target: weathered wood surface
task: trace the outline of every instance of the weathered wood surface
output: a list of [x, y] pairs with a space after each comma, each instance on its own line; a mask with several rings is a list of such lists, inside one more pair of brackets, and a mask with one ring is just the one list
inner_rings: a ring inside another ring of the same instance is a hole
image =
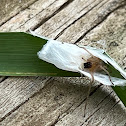
[[[55, 126], [97, 126], [95, 125], [104, 126], [122, 126], [126, 125], [126, 110], [124, 106], [116, 95], [111, 88], [112, 87], [107, 87], [98, 83], [95, 83], [92, 88], [86, 112], [86, 117], [83, 117], [83, 112], [88, 86], [89, 80], [86, 78], [61, 78], [39, 77], [0, 77], [0, 125], [3, 126]], [[13, 1], [6, 0], [3, 5], [0, 14], [2, 18], [0, 21], [0, 31], [26, 31], [30, 28], [39, 34], [59, 40], [71, 43], [76, 43], [81, 45], [85, 45], [89, 44], [93, 46], [100, 46], [95, 42], [99, 40], [106, 41], [108, 53], [126, 70], [126, 0], [61, 0], [29, 0], [27, 3], [27, 0], [20, 0], [22, 1], [14, 0]]]

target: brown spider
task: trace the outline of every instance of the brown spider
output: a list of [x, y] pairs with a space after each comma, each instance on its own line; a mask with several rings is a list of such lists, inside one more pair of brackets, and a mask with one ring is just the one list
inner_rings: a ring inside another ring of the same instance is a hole
[[91, 75], [91, 81], [89, 86], [88, 93], [86, 99], [86, 101], [84, 111], [84, 115], [85, 117], [85, 112], [87, 104], [88, 99], [90, 94], [91, 87], [94, 82], [94, 75], [93, 77], [94, 72], [98, 71], [102, 71], [101, 70], [105, 72], [109, 77], [109, 79], [112, 84], [113, 85], [114, 85], [112, 81], [109, 73], [106, 69], [105, 64], [101, 59], [95, 56], [92, 55], [94, 54], [91, 54], [86, 48], [82, 48], [87, 51], [91, 56], [90, 58], [85, 61], [87, 62], [83, 64], [83, 68], [87, 70]]

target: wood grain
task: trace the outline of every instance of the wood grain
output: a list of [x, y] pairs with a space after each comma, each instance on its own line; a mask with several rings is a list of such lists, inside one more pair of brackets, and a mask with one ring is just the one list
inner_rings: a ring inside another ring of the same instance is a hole
[[2, 5], [1, 3], [0, 6], [0, 17], [1, 15], [0, 26], [1, 26], [7, 22], [12, 18], [18, 14], [21, 12], [19, 11], [22, 11], [26, 9], [31, 5], [35, 3], [36, 0], [1, 0]]
[[[0, 84], [0, 125], [5, 126], [50, 126], [93, 126], [100, 125], [98, 126], [107, 125], [113, 126], [117, 125], [122, 126], [126, 124], [126, 109], [119, 99], [110, 87], [107, 87], [98, 83], [94, 84], [91, 91], [86, 112], [86, 117], [83, 117], [83, 111], [88, 88], [89, 79], [85, 78], [60, 78], [38, 77], [7, 77], [9, 78], [2, 77]], [[126, 0], [82, 0], [78, 2], [78, 0], [64, 0], [60, 1], [52, 0], [47, 1], [45, 0], [39, 0], [37, 1], [32, 1], [31, 4], [22, 4], [23, 9], [11, 10], [15, 13], [9, 13], [9, 19], [7, 15], [0, 22], [1, 24], [0, 31], [26, 31], [29, 29], [35, 30], [39, 34], [59, 40], [71, 43], [75, 43], [79, 45], [85, 45], [89, 44], [93, 46], [99, 46], [95, 41], [101, 40], [105, 40], [107, 45], [107, 50], [112, 57], [124, 68], [126, 68], [126, 63], [125, 65], [126, 57], [126, 50], [125, 46], [126, 34]], [[13, 3], [15, 5], [17, 1]]]

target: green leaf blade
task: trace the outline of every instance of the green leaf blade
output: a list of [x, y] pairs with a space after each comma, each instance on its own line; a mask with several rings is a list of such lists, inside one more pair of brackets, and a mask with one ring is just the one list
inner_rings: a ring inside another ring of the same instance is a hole
[[125, 106], [126, 108], [126, 87], [122, 87], [116, 86], [117, 87], [112, 87], [113, 89], [116, 93]]
[[[3, 76], [52, 76], [71, 77], [80, 77], [80, 75], [81, 74], [72, 72], [61, 70], [55, 67], [54, 65], [41, 60], [38, 58], [37, 53], [47, 41], [47, 40], [41, 38], [35, 37], [29, 34], [21, 32], [10, 32], [8, 33], [0, 33], [0, 75]], [[126, 107], [126, 88], [122, 89], [121, 87], [117, 86], [116, 87], [112, 87], [113, 89], [122, 101]], [[122, 78], [123, 78], [119, 72], [112, 66], [110, 64], [107, 66], [111, 76]]]
[[80, 76], [80, 74], [66, 71], [63, 71], [57, 68], [53, 65], [39, 59], [37, 55], [37, 53], [47, 41], [47, 40], [42, 39], [37, 37], [35, 37], [29, 34], [21, 32], [12, 32], [8, 33], [0, 33], [0, 75], [5, 76]]

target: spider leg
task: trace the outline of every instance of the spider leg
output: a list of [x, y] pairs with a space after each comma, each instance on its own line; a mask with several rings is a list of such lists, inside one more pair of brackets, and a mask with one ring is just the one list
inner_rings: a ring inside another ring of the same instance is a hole
[[90, 52], [85, 48], [85, 47], [81, 47], [86, 51], [92, 56], [95, 56]]
[[108, 74], [110, 82], [112, 83], [113, 86], [114, 84], [111, 79], [111, 77], [108, 71], [102, 66], [99, 67]]
[[94, 77], [92, 72], [90, 73], [92, 78], [91, 77], [91, 82], [89, 84], [89, 88], [87, 94], [86, 100], [85, 100], [84, 113], [84, 118], [86, 114], [86, 109], [89, 97], [92, 85], [94, 82]]

